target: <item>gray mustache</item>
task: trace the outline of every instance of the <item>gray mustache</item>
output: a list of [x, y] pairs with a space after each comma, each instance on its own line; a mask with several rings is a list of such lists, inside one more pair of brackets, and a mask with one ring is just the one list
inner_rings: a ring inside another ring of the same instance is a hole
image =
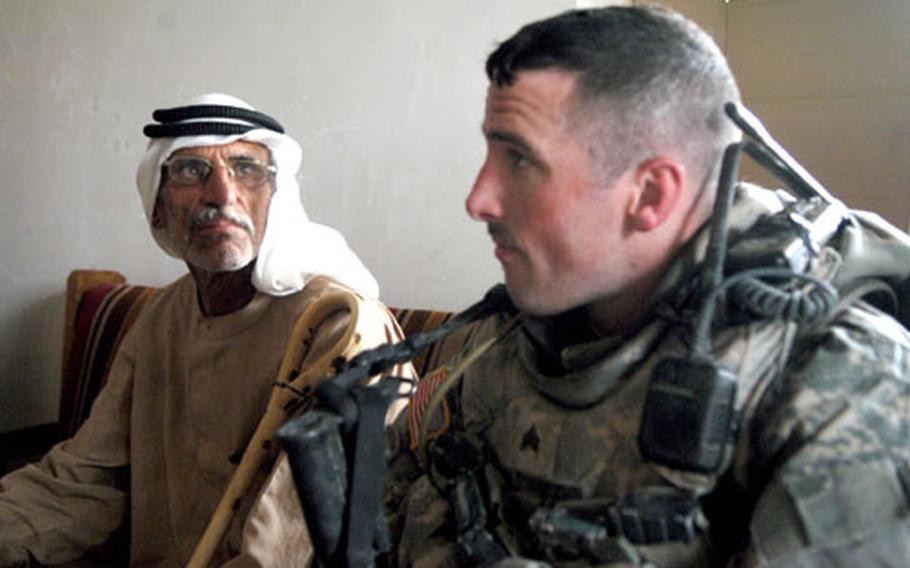
[[207, 223], [218, 220], [225, 220], [245, 230], [252, 236], [254, 232], [253, 222], [250, 217], [229, 207], [222, 207], [208, 206], [191, 218], [190, 227], [192, 231]]

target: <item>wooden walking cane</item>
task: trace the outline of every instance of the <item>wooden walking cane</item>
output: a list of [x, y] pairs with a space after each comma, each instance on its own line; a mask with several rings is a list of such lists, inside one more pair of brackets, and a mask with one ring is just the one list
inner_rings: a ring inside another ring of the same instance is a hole
[[[230, 524], [239, 503], [246, 493], [257, 472], [265, 461], [275, 443], [273, 438], [276, 430], [311, 398], [301, 400], [300, 393], [310, 396], [317, 384], [334, 374], [337, 361], [350, 359], [365, 347], [381, 344], [389, 340], [385, 335], [377, 337], [378, 332], [385, 329], [384, 323], [388, 321], [388, 313], [379, 304], [363, 301], [352, 292], [338, 291], [329, 294], [311, 304], [297, 319], [280, 366], [279, 373], [266, 410], [245, 450], [238, 466], [188, 564], [188, 568], [204, 568], [208, 565]], [[350, 312], [350, 323], [338, 341], [315, 361], [308, 361], [306, 369], [300, 369], [303, 360], [312, 345], [315, 331], [329, 316], [340, 311]]]

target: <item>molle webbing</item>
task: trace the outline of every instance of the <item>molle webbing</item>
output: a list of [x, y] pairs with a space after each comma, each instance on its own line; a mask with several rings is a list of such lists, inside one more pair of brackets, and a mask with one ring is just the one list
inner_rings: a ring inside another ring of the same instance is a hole
[[558, 504], [552, 507], [538, 507], [530, 517], [529, 526], [538, 537], [545, 548], [559, 548], [561, 544], [572, 542], [588, 542], [592, 544], [599, 540], [622, 537], [637, 545], [646, 545], [673, 542], [691, 542], [703, 528], [703, 516], [696, 500], [683, 493], [642, 491], [628, 496], [611, 500], [597, 500], [587, 503], [583, 502]]

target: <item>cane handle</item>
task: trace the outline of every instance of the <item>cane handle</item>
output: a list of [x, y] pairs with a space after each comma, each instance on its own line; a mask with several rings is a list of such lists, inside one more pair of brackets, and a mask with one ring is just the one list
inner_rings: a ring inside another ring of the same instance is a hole
[[[188, 564], [188, 568], [203, 568], [209, 565], [241, 501], [258, 471], [269, 455], [274, 443], [274, 434], [295, 409], [299, 408], [299, 396], [295, 392], [312, 392], [316, 385], [334, 372], [334, 364], [341, 358], [346, 360], [361, 351], [363, 336], [357, 328], [362, 319], [362, 307], [370, 306], [350, 291], [338, 291], [326, 295], [310, 304], [297, 319], [280, 366], [276, 383], [294, 388], [273, 388], [267, 408], [243, 454], [241, 460]], [[307, 364], [306, 369], [299, 370], [312, 344], [315, 331], [328, 317], [339, 311], [350, 312], [350, 323], [335, 344], [323, 354]]]

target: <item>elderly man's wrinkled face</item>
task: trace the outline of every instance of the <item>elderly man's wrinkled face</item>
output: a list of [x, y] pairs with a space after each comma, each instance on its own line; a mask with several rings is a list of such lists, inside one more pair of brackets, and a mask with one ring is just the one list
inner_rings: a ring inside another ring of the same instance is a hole
[[218, 272], [238, 270], [249, 264], [257, 256], [264, 234], [269, 206], [273, 192], [274, 183], [269, 171], [269, 151], [261, 144], [238, 141], [226, 145], [184, 148], [172, 154], [166, 162], [164, 175], [153, 219], [153, 228], [164, 232], [169, 243], [188, 264], [204, 270]]

